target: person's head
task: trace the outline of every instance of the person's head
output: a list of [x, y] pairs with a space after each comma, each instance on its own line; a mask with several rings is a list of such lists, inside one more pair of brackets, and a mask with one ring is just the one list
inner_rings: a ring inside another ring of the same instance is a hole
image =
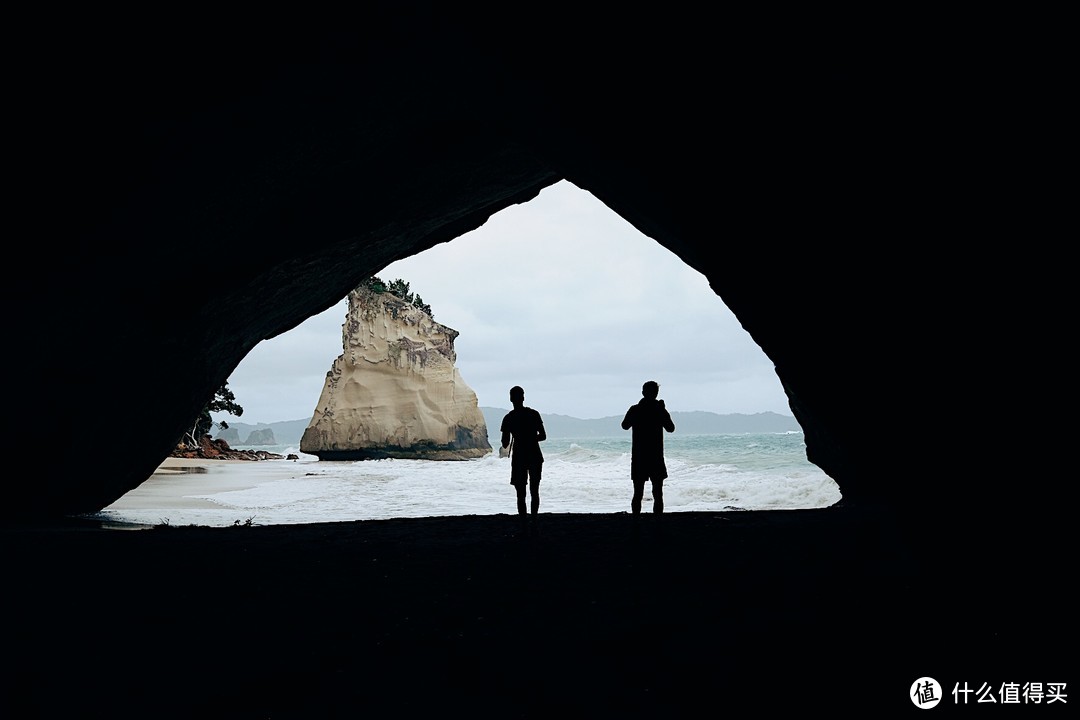
[[642, 396], [649, 399], [654, 399], [658, 397], [659, 391], [659, 384], [656, 382], [651, 380], [645, 382], [642, 387]]
[[511, 402], [515, 404], [519, 404], [524, 402], [524, 396], [525, 394], [523, 388], [519, 386], [515, 386], [510, 389], [509, 394]]

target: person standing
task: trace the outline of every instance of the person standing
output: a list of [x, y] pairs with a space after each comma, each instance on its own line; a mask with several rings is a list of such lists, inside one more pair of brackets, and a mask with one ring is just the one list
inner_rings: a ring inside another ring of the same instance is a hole
[[540, 503], [539, 488], [542, 474], [543, 458], [539, 443], [546, 440], [546, 433], [540, 413], [524, 405], [524, 390], [519, 386], [514, 386], [509, 393], [513, 409], [503, 417], [501, 428], [501, 447], [507, 450], [511, 460], [511, 476], [510, 481], [516, 490], [518, 515], [526, 516], [526, 486], [528, 486], [531, 500], [531, 515], [537, 515]]
[[651, 380], [642, 384], [642, 400], [629, 408], [621, 424], [623, 430], [632, 430], [631, 476], [634, 490], [631, 505], [634, 516], [640, 514], [645, 484], [651, 480], [653, 497], [653, 512], [658, 515], [664, 512], [663, 483], [667, 476], [664, 454], [664, 432], [674, 432], [675, 425], [662, 399], [658, 399], [659, 384]]

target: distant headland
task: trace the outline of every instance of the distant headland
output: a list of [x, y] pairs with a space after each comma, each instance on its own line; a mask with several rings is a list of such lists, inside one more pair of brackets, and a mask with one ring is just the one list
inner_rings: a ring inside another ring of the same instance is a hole
[[[680, 434], [732, 434], [801, 432], [802, 428], [794, 417], [771, 412], [747, 414], [719, 414], [705, 411], [673, 412], [672, 417]], [[564, 415], [542, 413], [547, 433], [550, 438], [617, 437], [625, 434], [620, 425], [622, 415], [591, 419], [582, 419]], [[239, 442], [235, 438], [273, 438], [276, 445], [298, 445], [312, 418], [253, 424], [229, 422], [230, 445], [240, 446], [262, 444]], [[485, 419], [489, 438], [497, 439], [502, 418], [510, 408], [480, 407]], [[214, 432], [214, 438], [220, 437], [223, 431]], [[268, 429], [273, 433], [259, 432]]]

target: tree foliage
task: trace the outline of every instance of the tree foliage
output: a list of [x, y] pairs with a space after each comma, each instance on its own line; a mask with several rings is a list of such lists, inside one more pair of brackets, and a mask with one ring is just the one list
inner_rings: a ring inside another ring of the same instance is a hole
[[398, 277], [388, 284], [375, 275], [362, 282], [361, 286], [377, 293], [389, 293], [424, 311], [434, 320], [434, 316], [430, 306], [422, 301], [420, 296], [411, 292], [409, 283]]
[[361, 283], [361, 286], [366, 288], [376, 293], [384, 293], [388, 291], [388, 289], [384, 282], [378, 276], [371, 276]]
[[184, 437], [185, 441], [195, 446], [216, 426], [226, 430], [228, 426], [226, 421], [216, 422], [212, 420], [211, 412], [224, 412], [237, 417], [243, 416], [243, 409], [236, 401], [235, 395], [228, 386], [227, 380], [221, 387], [216, 390], [212, 399], [203, 407], [192, 426], [185, 432]]

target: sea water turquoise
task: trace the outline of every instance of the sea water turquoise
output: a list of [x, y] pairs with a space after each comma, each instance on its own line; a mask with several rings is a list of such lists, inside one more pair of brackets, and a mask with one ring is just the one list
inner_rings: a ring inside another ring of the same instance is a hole
[[[299, 460], [211, 461], [196, 490], [175, 475], [156, 474], [134, 492], [141, 492], [141, 502], [119, 501], [91, 517], [111, 524], [228, 526], [239, 524], [271, 525], [440, 516], [513, 514], [516, 510], [514, 490], [509, 484], [510, 461], [494, 454], [468, 461], [377, 460], [327, 462], [284, 445], [257, 448], [282, 455], [297, 454]], [[803, 432], [665, 436], [665, 455], [670, 477], [664, 483], [666, 513], [806, 509], [828, 507], [842, 498], [835, 481], [807, 460]], [[545, 459], [540, 493], [542, 513], [628, 513], [632, 491], [630, 480], [630, 439], [628, 434], [619, 437], [551, 438], [541, 444]], [[651, 509], [651, 490], [647, 485], [644, 508]], [[146, 498], [161, 497], [160, 508]]]

